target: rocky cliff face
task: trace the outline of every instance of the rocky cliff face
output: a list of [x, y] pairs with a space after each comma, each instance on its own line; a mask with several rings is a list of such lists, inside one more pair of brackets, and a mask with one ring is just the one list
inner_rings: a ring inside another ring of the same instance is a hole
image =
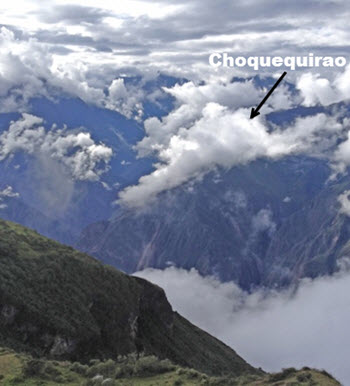
[[[107, 355], [108, 351], [115, 355], [133, 352], [153, 351], [157, 348], [151, 345], [152, 338], [142, 329], [146, 323], [151, 329], [148, 318], [152, 315], [152, 321], [165, 335], [173, 335], [173, 330], [175, 314], [166, 298], [164, 291], [158, 287], [138, 278], [129, 278], [137, 283], [129, 288], [134, 290], [134, 294], [129, 294], [129, 300], [135, 300], [127, 304], [117, 300], [103, 304], [101, 300], [92, 300], [88, 307], [90, 315], [96, 322], [96, 334], [91, 333], [87, 337], [78, 331], [61, 331], [59, 324], [55, 327], [50, 325], [50, 321], [44, 322], [45, 316], [41, 315], [30, 314], [26, 305], [14, 300], [12, 304], [0, 304], [0, 331], [3, 338], [13, 340], [24, 348], [29, 345], [44, 354], [57, 358], [71, 358], [76, 359], [82, 356]], [[108, 314], [108, 326], [103, 325], [102, 313]], [[98, 349], [92, 348], [91, 339]], [[5, 293], [0, 294], [5, 297]]]
[[210, 374], [230, 374], [256, 373], [255, 369], [250, 366], [231, 349], [208, 334], [197, 328], [173, 311], [162, 289], [142, 279], [128, 276], [109, 266], [105, 266], [88, 256], [41, 236], [35, 232], [15, 224], [0, 220], [0, 345], [28, 351], [34, 355], [83, 361], [93, 358], [110, 358], [135, 352], [155, 355], [160, 358], [168, 358], [176, 363], [194, 368]]
[[349, 184], [346, 180], [328, 183], [329, 169], [323, 161], [297, 157], [292, 157], [283, 161], [271, 162], [259, 161], [247, 166], [212, 174], [188, 189], [182, 188], [163, 195], [156, 204], [140, 210], [117, 211], [111, 220], [91, 225], [82, 234], [78, 248], [129, 273], [149, 267], [165, 269], [169, 264], [188, 269], [195, 267], [202, 275], [215, 275], [223, 281], [233, 280], [245, 289], [263, 285], [271, 286], [288, 284], [304, 276], [315, 276], [334, 272], [337, 268], [337, 261], [341, 256], [340, 251], [347, 241], [346, 231], [347, 217], [339, 213], [338, 195], [348, 188]]
[[348, 217], [339, 211], [340, 205], [337, 199], [344, 189], [343, 184], [327, 187], [303, 208], [292, 215], [280, 226], [269, 244], [266, 254], [264, 272], [264, 284], [270, 286], [276, 284], [287, 284], [305, 276], [313, 278], [319, 276], [333, 273], [339, 269], [343, 258], [349, 255], [350, 225]]

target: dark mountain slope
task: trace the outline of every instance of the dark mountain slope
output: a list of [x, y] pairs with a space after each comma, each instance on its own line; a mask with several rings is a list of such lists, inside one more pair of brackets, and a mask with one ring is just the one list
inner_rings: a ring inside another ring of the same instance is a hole
[[122, 273], [111, 267], [103, 265], [92, 258], [71, 248], [50, 240], [28, 229], [10, 222], [0, 220], [0, 345], [27, 351], [34, 355], [64, 358], [82, 361], [92, 358], [112, 358], [118, 355], [141, 351], [162, 358], [167, 358], [178, 364], [191, 367], [210, 374], [218, 374], [229, 373], [235, 375], [257, 372], [249, 365], [230, 348], [208, 334], [194, 326], [172, 310], [162, 289], [142, 279], [131, 277]]
[[350, 183], [347, 176], [336, 183], [325, 187], [314, 199], [309, 202], [300, 210], [294, 213], [286, 219], [275, 233], [270, 243], [266, 253], [264, 280], [266, 285], [271, 286], [275, 284], [287, 284], [304, 276], [313, 278], [324, 275], [331, 274], [338, 270], [341, 259], [349, 255], [350, 245], [350, 224], [349, 217], [340, 212], [339, 195], [349, 189]]
[[[127, 272], [133, 272], [147, 267], [164, 268], [170, 264], [187, 269], [194, 267], [203, 275], [216, 275], [223, 281], [235, 281], [246, 289], [266, 283], [272, 266], [277, 269], [282, 266], [282, 258], [286, 251], [276, 250], [287, 244], [290, 250], [296, 224], [292, 219], [298, 217], [301, 210], [310, 214], [310, 209], [321, 192], [333, 202], [333, 216], [337, 211], [337, 196], [328, 189], [326, 182], [330, 171], [324, 161], [300, 157], [291, 157], [277, 162], [258, 161], [248, 165], [210, 174], [194, 186], [180, 188], [162, 195], [154, 205], [138, 211], [132, 210], [117, 212], [111, 220], [91, 225], [85, 229], [77, 246], [100, 259]], [[328, 216], [322, 207], [325, 203], [323, 199], [317, 210], [320, 215]], [[299, 262], [294, 253], [294, 259], [290, 256], [290, 264]], [[316, 232], [317, 225], [310, 224], [310, 232]], [[278, 282], [279, 278], [276, 274], [270, 284]], [[329, 267], [323, 267], [323, 274]], [[304, 230], [300, 227], [301, 236]], [[289, 277], [289, 282], [295, 278]]]

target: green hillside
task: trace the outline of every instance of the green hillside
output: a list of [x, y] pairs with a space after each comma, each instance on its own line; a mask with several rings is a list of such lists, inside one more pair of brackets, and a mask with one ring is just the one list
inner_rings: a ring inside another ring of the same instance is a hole
[[142, 279], [131, 277], [111, 267], [103, 265], [91, 257], [48, 239], [33, 231], [13, 223], [0, 220], [0, 345], [12, 348], [20, 352], [27, 352], [34, 356], [84, 362], [97, 358], [102, 360], [132, 353], [143, 353], [161, 358], [167, 358], [179, 365], [189, 367], [211, 375], [230, 374], [236, 376], [244, 374], [255, 374], [260, 372], [248, 364], [230, 348], [190, 323], [172, 310], [162, 289]]
[[56, 386], [64, 384], [70, 386], [96, 386], [100, 385], [111, 386], [200, 386], [237, 386], [241, 385], [262, 386], [272, 385], [277, 386], [287, 385], [292, 386], [336, 386], [341, 385], [325, 372], [321, 372], [307, 368], [297, 371], [293, 369], [286, 369], [280, 373], [264, 375], [245, 375], [237, 377], [212, 377], [194, 370], [176, 366], [167, 360], [159, 360], [155, 357], [130, 355], [126, 357], [119, 357], [116, 361], [108, 360], [104, 362], [93, 360], [88, 364], [83, 365], [76, 362], [39, 360], [23, 354], [18, 354], [10, 350], [0, 349], [0, 384], [4, 386], [16, 385], [21, 386]]
[[289, 369], [277, 374], [267, 374], [250, 366], [229, 347], [198, 328], [172, 310], [162, 289], [142, 279], [131, 277], [111, 267], [103, 265], [91, 257], [48, 239], [29, 229], [10, 222], [0, 220], [0, 385], [41, 386], [69, 385], [74, 386], [132, 386], [191, 385], [216, 386], [245, 385], [259, 386], [268, 385], [312, 385], [331, 386], [340, 384], [326, 373], [306, 368], [299, 371]]

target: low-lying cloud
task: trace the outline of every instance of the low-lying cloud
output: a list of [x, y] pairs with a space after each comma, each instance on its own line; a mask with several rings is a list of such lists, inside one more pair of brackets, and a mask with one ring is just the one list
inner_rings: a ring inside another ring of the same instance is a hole
[[172, 267], [165, 270], [148, 269], [135, 274], [163, 287], [173, 308], [195, 324], [227, 343], [249, 362], [256, 366], [260, 366], [267, 371], [276, 371], [289, 366], [301, 367], [306, 366], [326, 369], [346, 385], [350, 383], [350, 372], [348, 364], [350, 353], [350, 338], [348, 331], [350, 320], [350, 284], [349, 261], [344, 259], [341, 265], [342, 271], [331, 277], [322, 277], [312, 280], [306, 279], [301, 282], [297, 290], [290, 289], [279, 292], [261, 290], [251, 294], [245, 293], [233, 283], [221, 283], [212, 277], [202, 277], [193, 269], [189, 271]]
[[272, 219], [273, 215], [271, 210], [269, 209], [261, 209], [252, 219], [252, 224], [253, 234], [259, 233], [260, 232], [264, 232], [264, 231], [269, 233], [269, 235], [273, 234], [275, 232], [276, 226]]
[[0, 161], [12, 156], [18, 152], [23, 152], [36, 157], [43, 157], [57, 161], [64, 166], [66, 170], [74, 180], [87, 181], [96, 181], [108, 169], [108, 165], [112, 155], [112, 149], [101, 143], [96, 145], [89, 132], [69, 132], [64, 129], [58, 129], [53, 126], [50, 130], [46, 130], [43, 125], [43, 119], [29, 114], [23, 114], [19, 120], [11, 122], [9, 128], [0, 135]]

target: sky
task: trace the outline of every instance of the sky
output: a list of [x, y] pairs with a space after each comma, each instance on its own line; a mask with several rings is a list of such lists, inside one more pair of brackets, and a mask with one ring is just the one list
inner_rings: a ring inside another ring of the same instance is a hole
[[[123, 190], [116, 199], [119, 204], [134, 207], [143, 206], [155, 199], [159, 193], [177, 187], [218, 167], [227, 168], [248, 163], [258, 158], [279, 159], [292, 154], [303, 154], [328, 159], [331, 179], [345, 172], [350, 164], [350, 134], [349, 119], [344, 117], [342, 103], [347, 103], [350, 97], [350, 2], [343, 0], [298, 0], [294, 1], [258, 0], [233, 1], [221, 0], [164, 0], [160, 1], [106, 0], [64, 1], [13, 0], [0, 5], [0, 113], [20, 112], [21, 116], [0, 133], [0, 162], [6, 161], [16, 153], [22, 152], [38, 158], [38, 167], [44, 175], [53, 175], [57, 181], [83, 181], [91, 183], [101, 180], [107, 171], [114, 151], [106, 144], [97, 142], [84, 128], [46, 127], [41, 117], [29, 114], [30, 99], [34, 97], [51, 98], [58, 93], [79, 98], [88, 104], [115, 111], [139, 122], [144, 129], [144, 137], [134, 148], [139, 158], [152, 156], [156, 160], [154, 171], [141, 177], [138, 183]], [[350, 375], [345, 362], [349, 356], [347, 333], [350, 316], [348, 312], [349, 274], [343, 271], [335, 278], [323, 278], [303, 283], [297, 294], [244, 294], [232, 283], [220, 284], [212, 278], [201, 278], [195, 271], [187, 272], [171, 268], [163, 272], [149, 270], [142, 275], [164, 286], [174, 307], [194, 322], [230, 344], [249, 361], [268, 370], [277, 370], [288, 365], [325, 367], [350, 385]], [[258, 72], [248, 68], [212, 68], [207, 61], [212, 52], [227, 52], [236, 56], [296, 56], [301, 55], [344, 56], [349, 64], [343, 68], [312, 68], [290, 71], [264, 107], [264, 113], [253, 120], [249, 119], [250, 108], [260, 102], [267, 90], [256, 85], [249, 77], [256, 75], [278, 78], [282, 69], [263, 69]], [[144, 104], [157, 97], [124, 82], [124, 76], [140, 75], [144, 81], [155, 78], [160, 73], [188, 79], [187, 83], [164, 89], [174, 99], [174, 109], [163, 117], [144, 118]], [[283, 127], [274, 126], [264, 118], [267, 112], [286, 111], [298, 107], [333, 106], [329, 111], [297, 117]], [[345, 191], [338, 196], [339, 212], [350, 216], [350, 191]], [[8, 198], [15, 199], [21, 194], [5, 184], [0, 191], [0, 210]], [[231, 82], [233, 77], [241, 77], [246, 80]]]
[[[137, 207], [152, 201], [163, 191], [176, 187], [217, 167], [229, 167], [250, 162], [259, 157], [277, 159], [287, 155], [325, 151], [335, 174], [344, 171], [350, 162], [346, 152], [350, 142], [347, 138], [347, 121], [341, 120], [337, 111], [328, 116], [316, 115], [296, 120], [285, 130], [272, 132], [263, 115], [271, 111], [286, 110], [300, 106], [327, 106], [347, 100], [350, 96], [350, 64], [343, 68], [312, 68], [290, 71], [282, 84], [264, 107], [264, 114], [252, 121], [248, 120], [250, 108], [257, 105], [267, 91], [249, 81], [231, 83], [233, 77], [247, 77], [253, 75], [279, 77], [281, 69], [266, 68], [258, 72], [250, 68], [214, 68], [208, 65], [209, 55], [214, 52], [227, 52], [235, 56], [318, 55], [349, 57], [349, 29], [347, 25], [350, 7], [347, 2], [338, 0], [282, 2], [250, 0], [243, 3], [223, 1], [100, 1], [54, 1], [14, 0], [11, 4], [1, 5], [0, 44], [0, 112], [18, 112], [27, 113], [31, 98], [38, 96], [51, 98], [54, 91], [82, 99], [86, 103], [119, 112], [144, 124], [145, 138], [136, 145], [135, 150], [140, 158], [152, 155], [156, 160], [154, 173], [143, 176], [137, 184], [126, 188], [115, 200], [122, 205]], [[148, 95], [143, 88], [125, 84], [124, 76], [139, 74], [144, 81], [154, 78], [159, 72], [188, 79], [188, 83], [163, 90], [175, 99], [175, 109], [161, 119], [152, 117], [143, 122], [145, 102], [156, 99], [157, 95]], [[67, 174], [79, 180], [84, 172], [91, 176], [85, 180], [99, 180], [103, 174], [88, 155], [80, 170], [67, 170]], [[106, 171], [112, 155], [108, 150], [102, 157]], [[12, 153], [7, 152], [2, 158], [20, 150], [20, 146], [10, 146]], [[330, 154], [328, 149], [341, 141], [345, 142]], [[302, 129], [309, 124], [310, 130], [305, 134]], [[324, 121], [323, 133], [317, 128]]]
[[214, 2], [208, 0], [174, 1], [170, 0], [154, 1], [135, 1], [131, 0], [111, 1], [50, 1], [16, 0], [0, 6], [2, 25], [13, 31], [18, 39], [25, 41], [33, 39], [49, 48], [55, 57], [55, 62], [63, 65], [76, 60], [87, 65], [100, 63], [126, 69], [135, 67], [152, 71], [156, 68], [199, 78], [202, 72], [213, 77], [216, 72], [207, 68], [208, 52], [223, 51], [246, 54], [296, 55], [312, 52], [316, 54], [341, 55], [349, 51], [349, 33], [347, 25], [350, 5], [345, 1], [339, 0], [315, 0], [287, 2], [251, 0], [239, 2], [221, 0]]
[[0, 6], [2, 25], [14, 32], [16, 38], [23, 42], [34, 41], [53, 54], [53, 66], [68, 66], [74, 63], [86, 67], [100, 65], [109, 69], [123, 69], [127, 71], [154, 71], [158, 69], [202, 80], [204, 76], [219, 77], [226, 76], [220, 71], [208, 68], [208, 55], [212, 52], [223, 51], [248, 55], [293, 55], [313, 53], [321, 55], [343, 55], [349, 51], [349, 33], [347, 25], [350, 7], [346, 1], [338, 0], [315, 0], [288, 2], [249, 0], [244, 2], [199, 0], [183, 1], [164, 0], [160, 1], [145, 1], [123, 0], [117, 2], [111, 1], [65, 1], [59, 0], [42, 2], [30, 0], [15, 0]]

